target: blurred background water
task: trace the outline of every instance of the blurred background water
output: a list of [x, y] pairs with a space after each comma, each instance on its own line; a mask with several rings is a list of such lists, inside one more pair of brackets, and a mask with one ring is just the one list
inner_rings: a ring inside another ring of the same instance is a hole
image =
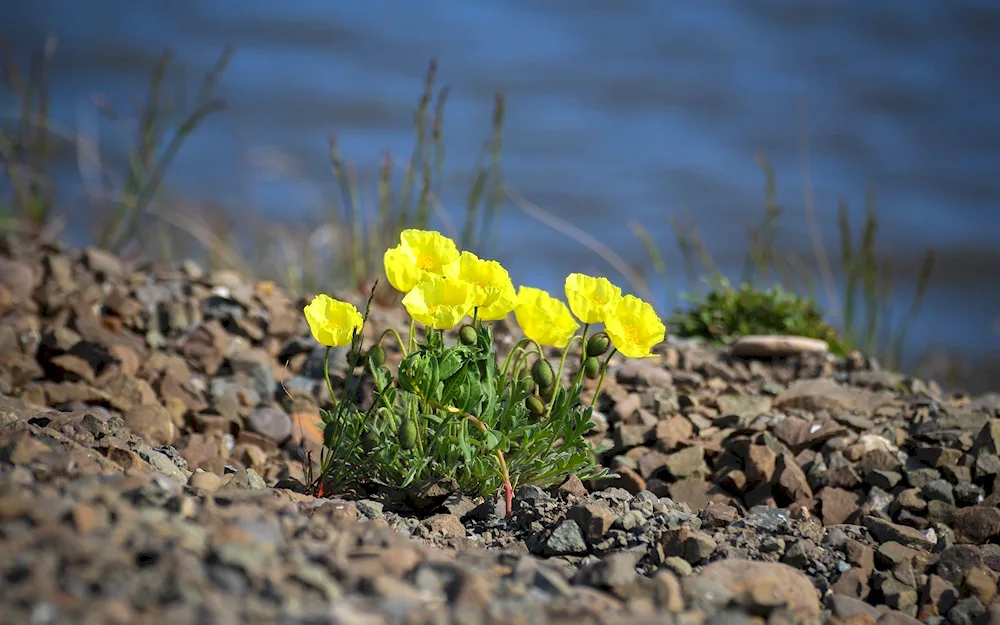
[[[1, 29], [16, 57], [24, 61], [52, 33], [59, 41], [52, 67], [52, 118], [72, 128], [92, 117], [95, 93], [124, 108], [143, 95], [156, 55], [169, 46], [193, 84], [229, 42], [237, 51], [219, 86], [231, 108], [209, 120], [187, 143], [166, 177], [167, 187], [224, 205], [238, 216], [250, 210], [292, 222], [314, 214], [337, 193], [330, 170], [327, 136], [337, 132], [345, 159], [355, 162], [371, 184], [383, 149], [406, 159], [413, 145], [412, 116], [429, 59], [439, 59], [439, 83], [451, 88], [445, 120], [446, 180], [443, 203], [459, 221], [473, 166], [488, 135], [494, 93], [505, 93], [507, 106], [503, 153], [506, 181], [516, 192], [600, 240], [637, 268], [650, 265], [627, 220], [639, 220], [664, 250], [673, 283], [654, 288], [662, 306], [677, 305], [677, 291], [687, 289], [668, 217], [689, 214], [724, 273], [736, 279], [747, 249], [746, 231], [763, 213], [764, 181], [755, 156], [763, 153], [774, 166], [782, 207], [780, 247], [813, 258], [803, 199], [804, 137], [808, 139], [808, 170], [824, 245], [835, 257], [838, 250], [836, 203], [845, 198], [859, 224], [867, 190], [877, 193], [882, 251], [893, 258], [900, 310], [908, 305], [921, 255], [933, 246], [938, 262], [923, 313], [911, 331], [910, 362], [933, 346], [985, 362], [997, 355], [1000, 335], [1000, 4], [983, 0], [926, 3], [741, 0], [705, 2], [539, 0], [308, 2], [157, 0], [36, 0], [5, 3]], [[496, 257], [509, 268], [515, 281], [560, 292], [563, 277], [572, 270], [620, 277], [596, 254], [509, 204], [498, 223]], [[70, 200], [70, 238], [86, 242], [87, 208]], [[80, 182], [69, 153], [60, 183], [67, 199]], [[970, 387], [1000, 387], [1000, 381], [977, 379]]]

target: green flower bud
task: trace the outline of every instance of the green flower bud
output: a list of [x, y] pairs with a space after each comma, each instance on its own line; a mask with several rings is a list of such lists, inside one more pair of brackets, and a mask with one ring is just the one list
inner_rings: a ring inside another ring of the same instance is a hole
[[585, 377], [592, 380], [598, 377], [600, 370], [600, 364], [597, 358], [592, 356], [585, 359], [583, 366], [584, 374]]
[[384, 350], [379, 344], [371, 348], [368, 353], [368, 357], [372, 362], [375, 368], [381, 367], [385, 362], [385, 354]]
[[366, 430], [362, 435], [360, 443], [361, 442], [362, 449], [366, 452], [371, 452], [377, 447], [379, 442], [378, 438], [374, 432], [370, 430]]
[[459, 332], [459, 337], [462, 344], [468, 346], [475, 345], [478, 338], [475, 328], [470, 325], [464, 325]]
[[537, 385], [542, 389], [551, 389], [554, 379], [554, 374], [551, 366], [545, 359], [539, 358], [533, 363], [531, 370], [531, 375]]
[[397, 435], [399, 445], [404, 450], [409, 450], [415, 446], [417, 438], [417, 429], [416, 425], [412, 419], [408, 417], [404, 417], [399, 427]]
[[610, 341], [606, 333], [601, 332], [593, 335], [588, 339], [585, 351], [586, 357], [596, 357], [605, 354], [610, 346]]
[[542, 400], [537, 396], [533, 395], [526, 398], [525, 405], [532, 417], [539, 418], [545, 413], [545, 406]]
[[524, 371], [518, 380], [517, 384], [519, 389], [523, 392], [532, 392], [534, 388], [535, 384], [534, 380], [530, 372]]

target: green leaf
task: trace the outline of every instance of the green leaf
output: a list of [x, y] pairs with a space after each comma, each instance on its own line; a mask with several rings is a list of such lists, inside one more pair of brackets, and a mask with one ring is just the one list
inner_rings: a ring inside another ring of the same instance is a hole
[[489, 451], [492, 451], [501, 443], [499, 435], [493, 430], [488, 430], [486, 433], [486, 446]]

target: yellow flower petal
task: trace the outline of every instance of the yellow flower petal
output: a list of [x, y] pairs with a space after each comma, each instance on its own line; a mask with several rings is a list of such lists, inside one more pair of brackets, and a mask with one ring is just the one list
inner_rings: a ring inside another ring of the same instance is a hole
[[354, 305], [334, 299], [324, 294], [316, 296], [303, 310], [312, 335], [319, 343], [331, 347], [342, 346], [350, 344], [355, 333], [360, 331], [363, 324], [363, 317]]
[[566, 277], [565, 288], [567, 300], [570, 308], [577, 318], [588, 324], [604, 322], [605, 317], [621, 297], [621, 289], [603, 277], [593, 277], [578, 273], [573, 273]]
[[624, 355], [631, 358], [652, 357], [651, 348], [665, 339], [665, 327], [651, 305], [632, 295], [626, 295], [617, 302], [605, 319], [605, 330], [615, 348]]
[[458, 324], [473, 308], [473, 287], [464, 281], [454, 280], [443, 277], [434, 277], [419, 283], [403, 298], [402, 302], [411, 316], [416, 320], [435, 329], [449, 329]]
[[401, 232], [399, 245], [386, 251], [384, 261], [386, 275], [391, 285], [399, 291], [408, 292], [418, 283], [434, 276], [443, 275], [444, 266], [458, 259], [459, 253], [454, 241], [438, 232], [413, 229], [408, 229]]
[[507, 284], [502, 287], [496, 299], [490, 305], [479, 308], [478, 313], [479, 319], [483, 321], [493, 321], [504, 319], [510, 312], [514, 311], [518, 303], [518, 296], [512, 282], [508, 279]]
[[522, 286], [518, 293], [518, 303], [514, 313], [518, 323], [525, 335], [542, 345], [551, 345], [563, 349], [575, 333], [579, 326], [563, 302], [553, 297], [544, 290]]
[[[515, 296], [513, 286], [508, 273], [501, 264], [495, 261], [481, 259], [471, 252], [463, 251], [458, 259], [444, 266], [443, 270], [445, 275], [450, 278], [467, 282], [473, 287], [474, 306], [479, 308], [479, 318], [483, 320], [495, 320], [505, 317], [515, 306]], [[502, 296], [505, 301], [497, 303]]]

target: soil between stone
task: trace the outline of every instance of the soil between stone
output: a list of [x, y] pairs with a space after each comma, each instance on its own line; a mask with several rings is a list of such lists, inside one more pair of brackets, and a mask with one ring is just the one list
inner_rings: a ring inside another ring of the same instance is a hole
[[[621, 477], [587, 485], [574, 478], [548, 492], [529, 486], [518, 489], [511, 518], [497, 514], [497, 502], [461, 496], [446, 483], [422, 485], [420, 496], [377, 491], [351, 499], [316, 499], [303, 492], [303, 451], [319, 449], [318, 408], [328, 400], [322, 374], [323, 349], [311, 340], [300, 309], [308, 301], [226, 271], [207, 272], [189, 261], [176, 268], [133, 264], [91, 247], [79, 253], [51, 244], [5, 239], [0, 251], [0, 623], [912, 623], [1000, 623], [997, 587], [1000, 557], [1000, 395], [945, 394], [937, 385], [885, 370], [857, 355], [842, 359], [814, 353], [768, 360], [734, 358], [721, 350], [669, 339], [653, 360], [616, 362], [607, 378], [592, 436], [613, 448], [601, 460]], [[375, 306], [366, 333], [407, 326], [401, 308]], [[345, 374], [343, 353], [333, 357], [338, 381]], [[358, 294], [336, 294], [362, 305]]]

